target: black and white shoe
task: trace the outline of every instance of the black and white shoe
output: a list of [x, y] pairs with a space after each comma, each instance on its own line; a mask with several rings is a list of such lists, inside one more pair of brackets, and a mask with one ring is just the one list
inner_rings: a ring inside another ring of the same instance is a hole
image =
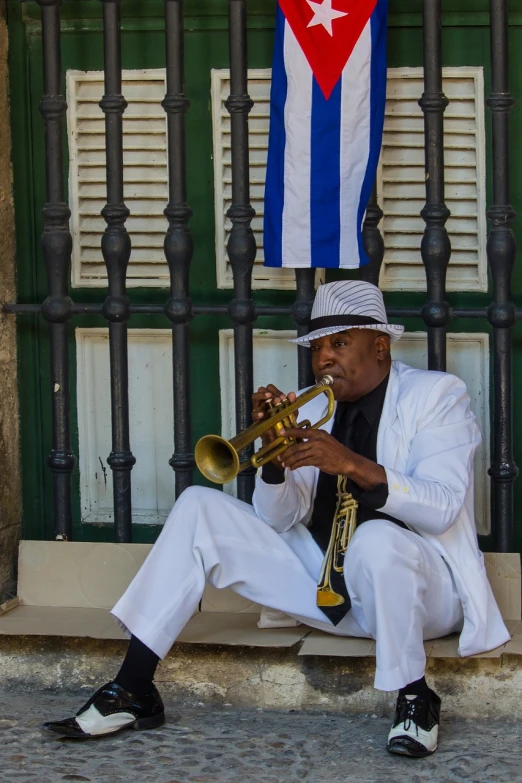
[[440, 716], [441, 700], [435, 692], [429, 689], [426, 695], [399, 695], [397, 701], [394, 721], [388, 737], [387, 750], [391, 753], [413, 757], [425, 757], [430, 755], [437, 749], [438, 731]]
[[151, 693], [145, 696], [136, 696], [125, 690], [115, 682], [109, 682], [97, 691], [79, 711], [75, 717], [59, 721], [44, 723], [42, 728], [65, 737], [80, 739], [90, 739], [114, 734], [126, 728], [141, 730], [159, 727], [165, 722], [164, 706], [157, 689], [153, 686]]

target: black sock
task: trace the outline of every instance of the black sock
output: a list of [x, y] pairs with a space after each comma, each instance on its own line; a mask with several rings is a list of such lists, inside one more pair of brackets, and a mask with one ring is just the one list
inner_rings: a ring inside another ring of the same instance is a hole
[[399, 694], [401, 696], [410, 695], [421, 696], [426, 696], [430, 689], [426, 682], [424, 675], [423, 677], [418, 680], [411, 683], [400, 689]]
[[123, 688], [136, 696], [144, 696], [151, 692], [153, 685], [153, 680], [157, 666], [160, 658], [136, 637], [132, 636], [127, 653], [120, 670], [114, 681]]

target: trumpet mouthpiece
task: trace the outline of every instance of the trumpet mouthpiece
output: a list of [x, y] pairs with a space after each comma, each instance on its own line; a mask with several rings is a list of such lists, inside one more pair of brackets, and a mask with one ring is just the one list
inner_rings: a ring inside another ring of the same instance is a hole
[[320, 382], [322, 385], [326, 385], [328, 386], [332, 385], [334, 381], [333, 377], [329, 375], [324, 375]]

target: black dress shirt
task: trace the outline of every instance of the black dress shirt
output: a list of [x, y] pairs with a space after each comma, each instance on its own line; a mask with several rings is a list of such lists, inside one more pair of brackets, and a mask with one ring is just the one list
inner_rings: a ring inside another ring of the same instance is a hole
[[[388, 375], [374, 390], [354, 403], [346, 402], [338, 402], [331, 435], [356, 453], [374, 462], [377, 460], [377, 435], [389, 378]], [[320, 471], [311, 522], [309, 528], [310, 532], [322, 550], [326, 551], [330, 538], [332, 525], [337, 503], [337, 475], [331, 475]], [[352, 480], [348, 478], [346, 489], [358, 502], [357, 525], [376, 517], [392, 521], [404, 528], [404, 523], [382, 512], [374, 513], [386, 504], [388, 496], [388, 484], [383, 483], [368, 491], [364, 491]], [[262, 478], [267, 483], [283, 483], [285, 474], [269, 463], [263, 467]], [[354, 416], [353, 423], [350, 427], [349, 443], [346, 442], [347, 426], [345, 422]]]

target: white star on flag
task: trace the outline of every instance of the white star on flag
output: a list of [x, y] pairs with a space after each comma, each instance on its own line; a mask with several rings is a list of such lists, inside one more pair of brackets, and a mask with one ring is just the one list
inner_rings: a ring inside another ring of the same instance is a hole
[[333, 37], [332, 20], [349, 15], [347, 12], [338, 11], [332, 8], [332, 4], [333, 0], [325, 0], [321, 3], [310, 0], [306, 0], [309, 6], [314, 13], [314, 16], [307, 26], [308, 28], [319, 25], [323, 26], [326, 31]]

